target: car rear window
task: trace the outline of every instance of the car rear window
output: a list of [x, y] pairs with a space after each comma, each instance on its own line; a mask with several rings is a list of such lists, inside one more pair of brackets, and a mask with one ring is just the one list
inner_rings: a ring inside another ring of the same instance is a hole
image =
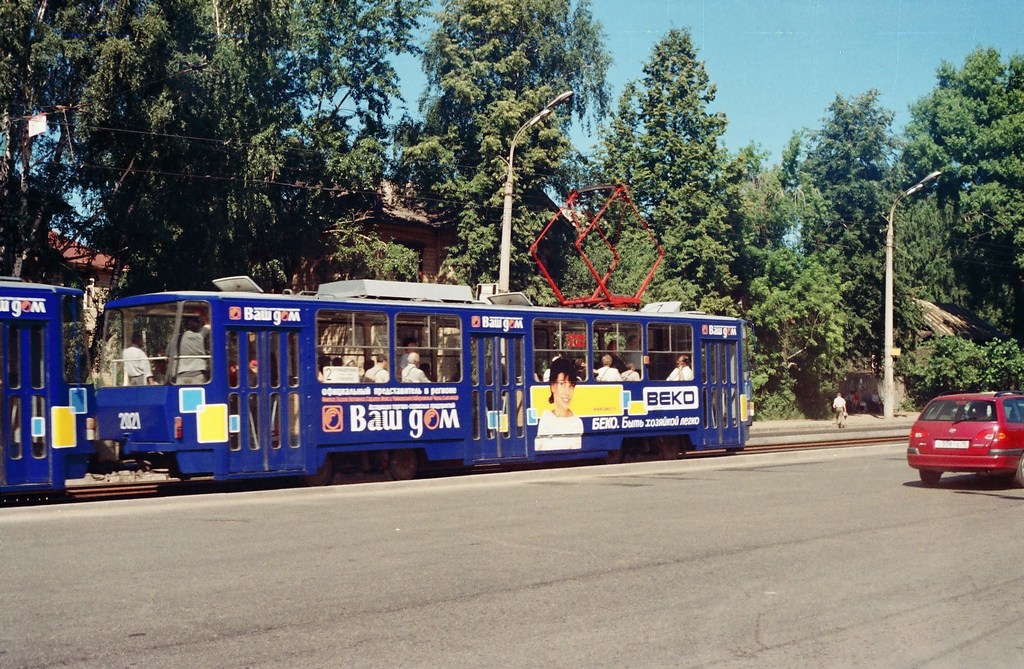
[[994, 421], [996, 414], [994, 401], [990, 400], [935, 400], [927, 406], [919, 419], [929, 421], [957, 422], [964, 421], [982, 422]]
[[1024, 398], [1019, 398], [1017, 399], [1009, 399], [1004, 401], [1004, 411], [1007, 423], [1024, 423]]

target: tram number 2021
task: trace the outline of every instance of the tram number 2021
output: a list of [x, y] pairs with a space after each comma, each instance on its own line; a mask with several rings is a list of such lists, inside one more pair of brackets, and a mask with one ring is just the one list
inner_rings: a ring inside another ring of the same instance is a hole
[[125, 430], [137, 430], [141, 429], [141, 425], [140, 414], [137, 412], [122, 412], [118, 414], [120, 422], [120, 429]]

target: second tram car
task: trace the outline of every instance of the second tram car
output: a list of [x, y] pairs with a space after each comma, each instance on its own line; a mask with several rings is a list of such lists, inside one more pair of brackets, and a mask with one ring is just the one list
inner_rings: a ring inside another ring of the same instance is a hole
[[87, 382], [90, 373], [87, 340], [81, 317], [83, 292], [76, 289], [23, 282], [19, 279], [0, 278], [0, 495], [31, 494], [63, 490], [66, 479], [84, 476], [94, 452], [92, 407], [93, 389]]
[[[218, 281], [221, 292], [167, 292], [108, 301], [96, 398], [99, 437], [120, 443], [121, 455], [164, 464], [178, 477], [209, 476], [220, 479], [303, 474], [310, 483], [327, 483], [339, 471], [387, 471], [396, 479], [410, 478], [423, 466], [506, 464], [588, 458], [613, 461], [641, 452], [672, 458], [692, 449], [743, 449], [753, 412], [744, 321], [683, 311], [661, 303], [636, 312], [537, 307], [493, 302], [512, 301], [506, 294], [479, 300], [469, 287], [375, 281], [345, 281], [326, 284], [313, 294], [265, 294], [245, 276]], [[672, 371], [686, 358], [690, 374]], [[558, 403], [564, 420], [550, 419]], [[616, 372], [601, 371], [603, 357]]]

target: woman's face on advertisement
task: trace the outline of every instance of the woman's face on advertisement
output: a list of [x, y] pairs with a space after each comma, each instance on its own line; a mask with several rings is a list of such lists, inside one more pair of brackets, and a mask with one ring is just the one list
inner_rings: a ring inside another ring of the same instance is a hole
[[565, 373], [559, 373], [555, 379], [551, 382], [551, 392], [554, 399], [554, 404], [556, 411], [567, 411], [572, 399], [575, 387], [575, 383], [566, 377]]

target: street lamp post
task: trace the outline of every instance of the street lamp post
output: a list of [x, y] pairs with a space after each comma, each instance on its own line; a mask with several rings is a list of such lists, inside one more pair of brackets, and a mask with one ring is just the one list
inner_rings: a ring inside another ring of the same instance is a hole
[[513, 166], [513, 157], [516, 144], [524, 132], [545, 119], [552, 114], [554, 107], [567, 101], [573, 95], [573, 91], [569, 90], [561, 93], [550, 101], [546, 106], [519, 128], [513, 137], [510, 147], [507, 163], [507, 171], [504, 189], [504, 203], [501, 236], [498, 291], [505, 294], [509, 291], [513, 190], [514, 173]]
[[883, 414], [885, 418], [893, 418], [895, 413], [895, 392], [893, 368], [893, 246], [894, 232], [893, 228], [895, 211], [898, 204], [901, 200], [922, 190], [925, 184], [937, 178], [942, 172], [937, 170], [929, 174], [917, 183], [900, 194], [893, 203], [888, 219], [886, 240], [884, 336]]

